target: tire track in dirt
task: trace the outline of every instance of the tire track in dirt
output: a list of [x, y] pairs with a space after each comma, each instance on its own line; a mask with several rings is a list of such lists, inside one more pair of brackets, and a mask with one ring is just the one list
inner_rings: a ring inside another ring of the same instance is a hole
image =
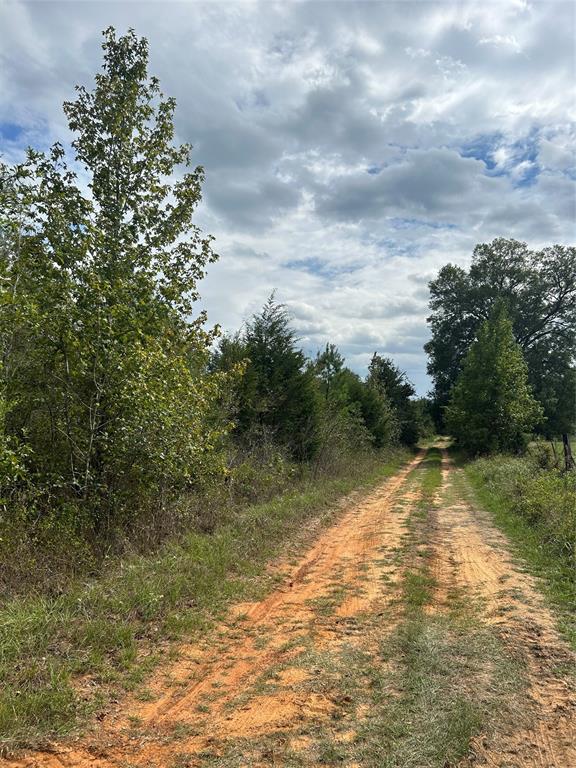
[[490, 766], [494, 768], [568, 768], [576, 765], [576, 695], [573, 685], [561, 674], [562, 667], [576, 669], [576, 658], [557, 632], [553, 615], [545, 604], [533, 578], [520, 570], [512, 561], [507, 540], [494, 526], [486, 512], [472, 507], [462, 496], [466, 481], [462, 470], [455, 468], [444, 449], [442, 467], [443, 478], [442, 501], [436, 508], [434, 552], [432, 571], [438, 586], [435, 598], [435, 609], [441, 609], [446, 594], [455, 587], [479, 603], [482, 619], [494, 628], [512, 658], [519, 659], [525, 666], [528, 683], [524, 724], [512, 731], [490, 736], [486, 734], [472, 743], [474, 755], [466, 764]]
[[[6, 763], [14, 768], [120, 768], [127, 765], [163, 768], [172, 764], [177, 753], [192, 755], [187, 765], [202, 765], [201, 752], [232, 739], [270, 732], [298, 730], [303, 721], [313, 722], [329, 718], [336, 705], [327, 695], [306, 692], [297, 686], [306, 674], [293, 663], [306, 642], [322, 648], [357, 642], [355, 617], [365, 612], [390, 610], [397, 601], [401, 572], [392, 555], [401, 547], [411, 506], [418, 496], [405, 488], [406, 479], [426, 455], [422, 451], [411, 463], [351, 508], [332, 526], [324, 531], [281, 586], [259, 603], [237, 606], [226, 626], [221, 627], [217, 640], [211, 634], [205, 643], [180, 647], [179, 661], [156, 674], [149, 683], [153, 702], [126, 701], [119, 712], [109, 716], [99, 735], [74, 746], [60, 746]], [[271, 675], [277, 679], [274, 691], [258, 690], [258, 684]]]

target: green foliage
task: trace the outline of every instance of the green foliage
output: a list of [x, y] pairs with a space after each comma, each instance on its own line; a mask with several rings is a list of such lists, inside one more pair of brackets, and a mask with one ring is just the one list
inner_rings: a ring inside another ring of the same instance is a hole
[[421, 435], [418, 423], [418, 410], [411, 399], [415, 392], [414, 388], [407, 378], [406, 373], [400, 370], [390, 358], [383, 357], [375, 353], [369, 366], [368, 383], [379, 392], [387, 397], [394, 411], [398, 425], [400, 442], [406, 445], [414, 445]]
[[333, 344], [327, 344], [325, 350], [317, 355], [314, 368], [322, 396], [328, 421], [333, 424], [337, 423], [338, 419], [347, 421], [350, 432], [350, 440], [354, 443], [353, 448], [357, 450], [361, 442], [367, 439], [377, 447], [394, 444], [397, 440], [397, 419], [389, 399], [384, 391], [375, 387], [344, 366], [344, 359]]
[[472, 344], [464, 360], [462, 371], [454, 388], [450, 404], [446, 409], [446, 423], [449, 430], [463, 448], [472, 453], [485, 453], [493, 451], [512, 451], [520, 449], [526, 444], [527, 434], [542, 417], [542, 410], [532, 396], [527, 378], [527, 367], [518, 344], [514, 340], [511, 323], [502, 304], [498, 304], [495, 308], [489, 320], [483, 323], [479, 331], [477, 340]]
[[[148, 45], [132, 31], [118, 38], [111, 27], [103, 33], [103, 65], [92, 88], [78, 86], [76, 98], [63, 106], [73, 137], [70, 151], [57, 142], [47, 153], [29, 150], [26, 162], [16, 168], [0, 167], [0, 556], [7, 564], [1, 576], [5, 591], [43, 581], [48, 591], [57, 588], [58, 580], [98, 571], [105, 552], [131, 547], [147, 551], [191, 524], [179, 501], [191, 492], [208, 499], [217, 486], [248, 501], [283, 491], [300, 473], [342, 470], [352, 457], [396, 442], [398, 417], [386, 392], [352, 373], [332, 345], [313, 364], [299, 348], [285, 308], [271, 299], [238, 335], [222, 338], [212, 354], [217, 333], [206, 329], [205, 316], [195, 310], [199, 280], [215, 257], [210, 236], [204, 236], [193, 222], [204, 178], [203, 168], [190, 166], [190, 146], [174, 144], [174, 100], [163, 96], [157, 78], [148, 76]], [[201, 522], [203, 531], [215, 528], [217, 514], [210, 508]]]
[[569, 559], [576, 556], [576, 473], [542, 467], [532, 454], [521, 459], [517, 458], [498, 456], [497, 458], [478, 460], [473, 466], [489, 490], [496, 491], [506, 499], [511, 511], [525, 519], [530, 525], [539, 529], [546, 545], [552, 547], [557, 554]]
[[492, 512], [497, 523], [503, 528], [517, 551], [525, 560], [533, 572], [540, 577], [552, 602], [559, 611], [560, 625], [572, 643], [576, 642], [576, 628], [574, 612], [576, 597], [576, 583], [574, 577], [576, 562], [576, 472], [561, 472], [542, 461], [543, 453], [530, 450], [524, 457], [517, 457], [498, 455], [473, 461], [465, 467], [480, 502]]
[[397, 440], [398, 429], [396, 416], [387, 397], [384, 393], [364, 382], [358, 376], [348, 369], [344, 369], [340, 378], [339, 386], [351, 410], [359, 415], [373, 439], [375, 446], [380, 447], [387, 445], [394, 444]]
[[390, 385], [400, 405], [396, 408], [387, 392], [388, 381], [377, 382], [373, 374], [366, 382], [345, 366], [345, 361], [334, 344], [327, 344], [311, 364], [296, 346], [296, 340], [287, 311], [271, 298], [260, 314], [254, 316], [241, 333], [222, 338], [211, 359], [210, 369], [229, 373], [243, 369], [244, 373], [237, 381], [228, 406], [236, 423], [236, 435], [254, 448], [256, 443], [271, 439], [297, 460], [313, 458], [319, 464], [332, 463], [337, 455], [395, 444], [398, 437], [400, 412], [406, 443], [413, 444], [418, 438], [418, 421], [421, 411], [409, 398], [414, 390], [391, 361], [379, 359], [393, 373]]
[[[94, 526], [103, 528], [148, 501], [161, 504], [184, 487], [204, 482], [224, 468], [219, 449], [226, 429], [215, 409], [227, 376], [206, 372], [208, 353], [214, 334], [203, 329], [204, 315], [191, 319], [198, 283], [207, 264], [215, 259], [210, 240], [191, 222], [204, 177], [200, 167], [188, 171], [190, 146], [173, 146], [175, 100], [164, 98], [156, 78], [147, 76], [148, 44], [131, 32], [119, 39], [111, 28], [104, 33], [104, 62], [92, 91], [79, 86], [77, 99], [64, 106], [74, 138], [75, 168], [69, 168], [63, 147], [56, 143], [47, 155], [29, 150], [27, 162], [2, 185], [3, 207], [0, 244], [0, 303], [4, 308], [0, 328], [3, 359], [0, 376], [4, 428], [0, 442], [4, 481], [17, 482], [23, 457], [26, 471], [40, 493], [35, 500], [47, 513], [74, 501], [90, 511]], [[80, 165], [89, 182], [87, 194], [74, 169]]]
[[427, 398], [418, 398], [411, 401], [412, 416], [417, 426], [419, 438], [429, 438], [433, 436], [436, 430], [433, 412], [433, 402]]
[[545, 417], [542, 423], [537, 427], [537, 431], [549, 439], [564, 434], [574, 434], [576, 430], [576, 370], [574, 363], [573, 351], [568, 344], [562, 348], [549, 349], [546, 336], [543, 341], [530, 347], [524, 354], [528, 365], [529, 377], [536, 398], [543, 408]]
[[536, 252], [528, 249], [525, 243], [499, 237], [490, 244], [480, 244], [475, 247], [472, 264], [469, 270], [449, 264], [441, 269], [437, 278], [430, 283], [432, 313], [429, 319], [433, 339], [425, 345], [429, 358], [428, 370], [433, 379], [437, 421], [441, 422], [440, 409], [447, 404], [467, 352], [483, 322], [487, 320], [496, 303], [504, 299], [512, 322], [515, 339], [521, 347], [528, 363], [529, 379], [536, 398], [543, 407], [546, 419], [541, 426], [548, 435], [573, 431], [576, 417], [574, 391], [574, 361], [576, 337], [576, 248], [555, 245]]
[[285, 307], [270, 297], [260, 313], [253, 316], [242, 332], [233, 337], [224, 337], [212, 357], [211, 366], [212, 370], [229, 372], [243, 368], [243, 374], [236, 382], [231, 405], [236, 434], [249, 444], [271, 439], [298, 461], [310, 460], [318, 450], [318, 430], [320, 415], [320, 404], [313, 373], [303, 352], [297, 348], [295, 334], [290, 325], [290, 317]]

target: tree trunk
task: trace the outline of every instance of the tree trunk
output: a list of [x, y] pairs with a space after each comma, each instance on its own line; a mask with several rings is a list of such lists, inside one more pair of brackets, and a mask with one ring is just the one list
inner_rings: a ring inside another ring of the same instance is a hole
[[553, 437], [552, 439], [551, 437], [550, 442], [551, 448], [554, 459], [554, 468], [558, 469], [559, 467], [559, 460], [558, 455], [556, 449], [556, 445]]
[[564, 433], [562, 434], [563, 450], [564, 448], [565, 467], [566, 471], [572, 470], [575, 466], [574, 459], [572, 455], [570, 443], [568, 434]]

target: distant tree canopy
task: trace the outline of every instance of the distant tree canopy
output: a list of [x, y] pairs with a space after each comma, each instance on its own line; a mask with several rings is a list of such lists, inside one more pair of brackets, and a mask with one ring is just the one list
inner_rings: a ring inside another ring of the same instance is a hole
[[449, 264], [441, 269], [437, 278], [430, 283], [432, 313], [429, 318], [433, 338], [424, 346], [429, 356], [428, 370], [434, 382], [434, 399], [437, 417], [449, 401], [451, 391], [462, 368], [463, 361], [481, 326], [498, 302], [504, 300], [516, 340], [522, 350], [528, 366], [528, 377], [536, 398], [542, 406], [545, 418], [539, 428], [547, 435], [573, 431], [575, 422], [574, 367], [576, 343], [576, 248], [556, 245], [537, 251], [530, 250], [524, 242], [500, 238], [491, 243], [476, 245], [470, 270]]
[[493, 309], [489, 319], [481, 324], [477, 338], [471, 345], [464, 359], [463, 366], [452, 392], [450, 403], [446, 409], [446, 426], [461, 446], [472, 453], [486, 453], [494, 451], [514, 451], [524, 448], [528, 435], [542, 418], [542, 408], [533, 397], [528, 381], [528, 373], [521, 349], [514, 339], [511, 322], [507, 316], [504, 304], [499, 302]]
[[383, 390], [377, 390], [344, 365], [344, 360], [334, 345], [327, 344], [325, 350], [317, 355], [314, 367], [320, 383], [320, 387], [326, 401], [332, 409], [344, 409], [350, 414], [354, 414], [360, 419], [370, 436], [371, 441], [377, 448], [396, 442], [398, 435], [397, 417], [387, 393]]
[[335, 345], [328, 343], [311, 362], [297, 346], [297, 340], [286, 308], [270, 298], [260, 313], [254, 315], [242, 330], [234, 335], [221, 337], [213, 353], [210, 366], [212, 370], [230, 373], [243, 365], [245, 373], [237, 380], [229, 405], [236, 438], [252, 444], [264, 436], [274, 440], [297, 460], [322, 459], [331, 450], [348, 450], [350, 446], [372, 446], [380, 448], [402, 442], [412, 446], [422, 433], [430, 433], [430, 423], [423, 404], [412, 400], [414, 389], [402, 371], [389, 359], [374, 355], [366, 380], [348, 368], [343, 357]]
[[286, 308], [271, 297], [260, 313], [253, 316], [241, 334], [223, 338], [213, 356], [212, 368], [229, 371], [238, 362], [245, 362], [245, 372], [237, 384], [234, 413], [237, 434], [254, 438], [261, 437], [263, 429], [288, 450], [295, 459], [304, 460], [312, 458], [317, 450], [318, 395], [313, 374], [302, 351], [297, 348], [295, 334], [290, 325], [290, 318]]

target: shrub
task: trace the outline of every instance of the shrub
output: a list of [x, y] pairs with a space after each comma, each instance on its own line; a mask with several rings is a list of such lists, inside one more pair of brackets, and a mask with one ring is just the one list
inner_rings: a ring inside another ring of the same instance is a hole
[[538, 528], [542, 535], [542, 539], [560, 555], [570, 558], [575, 557], [576, 537], [576, 472], [565, 473], [553, 468], [543, 468], [540, 461], [541, 457], [530, 454], [521, 458], [501, 455], [477, 460], [472, 467], [490, 491], [500, 496], [511, 510], [525, 519], [532, 526]]

